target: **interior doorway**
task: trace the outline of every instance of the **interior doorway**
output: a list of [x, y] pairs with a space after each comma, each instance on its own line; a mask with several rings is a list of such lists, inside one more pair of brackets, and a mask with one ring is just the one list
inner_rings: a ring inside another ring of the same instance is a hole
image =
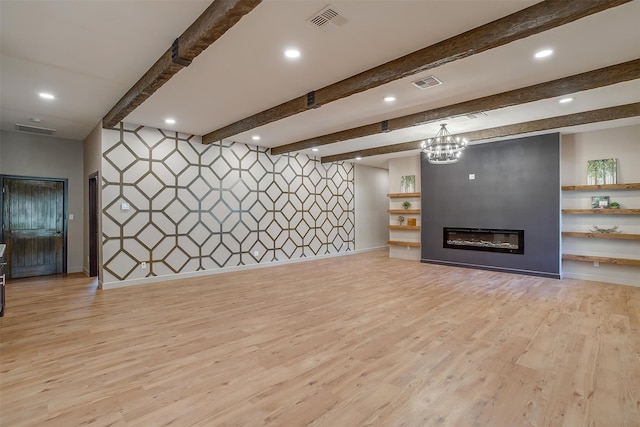
[[99, 240], [98, 219], [98, 174], [97, 172], [89, 176], [89, 181], [88, 186], [89, 192], [88, 196], [89, 204], [89, 276], [94, 277], [98, 276], [98, 244]]
[[16, 278], [66, 273], [67, 255], [66, 191], [67, 179], [21, 177], [17, 176], [0, 176], [2, 187], [2, 242], [6, 244], [7, 278]]

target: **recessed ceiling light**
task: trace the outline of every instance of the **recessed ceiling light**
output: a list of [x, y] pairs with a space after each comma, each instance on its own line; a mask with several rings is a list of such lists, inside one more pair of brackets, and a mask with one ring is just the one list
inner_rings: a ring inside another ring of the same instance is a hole
[[253, 135], [252, 138], [252, 140], [257, 141], [258, 141], [262, 138], [258, 135]]
[[320, 150], [317, 148], [312, 148], [312, 151], [317, 152]]
[[172, 118], [167, 118], [166, 120], [165, 118], [165, 123], [168, 124], [175, 124], [176, 122], [176, 120]]
[[388, 96], [384, 98], [384, 101], [387, 102], [392, 102], [396, 100], [397, 99], [393, 96]]
[[359, 156], [354, 158], [356, 159], [354, 160], [360, 160], [363, 158]]
[[55, 98], [56, 97], [52, 94], [48, 93], [39, 93], [39, 96], [44, 99], [49, 100], [54, 100]]
[[560, 98], [559, 103], [568, 103], [573, 101], [573, 98], [572, 97], [569, 97], [561, 99]]
[[287, 58], [296, 59], [294, 58], [299, 58], [301, 54], [299, 50], [291, 48], [292, 49], [286, 49], [284, 53]]
[[535, 58], [539, 59], [551, 56], [553, 54], [553, 50], [551, 49], [545, 49], [535, 53]]

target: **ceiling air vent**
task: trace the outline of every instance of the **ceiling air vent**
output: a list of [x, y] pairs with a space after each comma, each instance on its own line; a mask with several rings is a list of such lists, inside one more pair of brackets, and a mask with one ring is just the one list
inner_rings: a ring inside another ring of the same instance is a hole
[[321, 29], [326, 32], [330, 32], [335, 30], [349, 21], [343, 16], [333, 7], [329, 5], [313, 16], [306, 21], [310, 22], [313, 25]]
[[422, 79], [415, 81], [412, 82], [412, 84], [422, 90], [435, 86], [442, 84], [443, 83], [434, 76], [429, 76]]
[[16, 124], [16, 131], [21, 132], [38, 134], [43, 135], [53, 135], [56, 133], [56, 129], [40, 127], [33, 126], [21, 124]]
[[478, 112], [472, 113], [465, 115], [470, 119], [475, 119], [479, 117], [487, 117], [488, 115], [486, 112], [482, 111]]

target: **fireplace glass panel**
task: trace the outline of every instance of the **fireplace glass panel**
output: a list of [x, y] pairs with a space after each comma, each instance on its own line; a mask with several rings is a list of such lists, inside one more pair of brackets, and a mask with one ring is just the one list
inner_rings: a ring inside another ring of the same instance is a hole
[[524, 254], [524, 230], [487, 229], [473, 228], [456, 228], [444, 227], [443, 232], [443, 248], [486, 251], [519, 254]]

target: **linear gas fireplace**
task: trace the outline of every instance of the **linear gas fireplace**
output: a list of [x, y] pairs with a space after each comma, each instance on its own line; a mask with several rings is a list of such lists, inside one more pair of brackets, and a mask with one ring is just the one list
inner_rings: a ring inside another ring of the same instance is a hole
[[443, 227], [443, 247], [446, 248], [485, 251], [518, 254], [524, 254], [524, 230], [487, 229], [475, 228], [455, 228]]

